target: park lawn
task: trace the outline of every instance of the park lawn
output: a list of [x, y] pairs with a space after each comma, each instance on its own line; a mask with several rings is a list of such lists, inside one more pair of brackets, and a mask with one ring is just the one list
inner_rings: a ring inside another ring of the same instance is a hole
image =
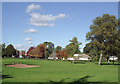
[[[90, 62], [80, 63], [74, 64], [68, 61], [59, 61], [53, 60], [55, 61], [49, 60], [32, 59], [28, 59], [10, 58], [5, 58], [3, 59], [2, 60], [2, 66], [3, 82], [51, 82], [49, 81], [58, 82], [66, 82], [81, 81], [81, 79], [84, 79], [84, 81], [91, 82], [118, 82], [118, 65], [97, 65], [97, 63], [95, 62]], [[20, 63], [36, 65], [40, 65], [40, 67], [26, 68], [21, 68], [5, 67], [5, 64], [9, 64], [10, 63]]]

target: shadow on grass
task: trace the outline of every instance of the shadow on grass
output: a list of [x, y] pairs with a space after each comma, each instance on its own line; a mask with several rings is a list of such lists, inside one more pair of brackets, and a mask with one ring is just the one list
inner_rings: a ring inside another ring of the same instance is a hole
[[120, 65], [120, 64], [113, 64], [109, 63], [111, 64], [105, 63], [101, 63], [101, 65]]
[[87, 79], [88, 78], [92, 76], [85, 76], [85, 77], [77, 79], [71, 82], [66, 82], [64, 81], [71, 78], [66, 78], [61, 80], [58, 82], [53, 81], [45, 82], [4, 82], [1, 84], [120, 84], [117, 82], [88, 82]]
[[3, 79], [12, 78], [14, 77], [10, 77], [9, 75], [1, 75], [0, 73], [0, 79]]
[[[81, 61], [75, 61], [74, 64], [85, 64], [85, 62]], [[69, 61], [72, 63], [73, 63], [73, 61]]]
[[[101, 63], [101, 65], [120, 65], [120, 63], [116, 64], [115, 62], [115, 64], [111, 63], [107, 64], [109, 63]], [[94, 63], [97, 64], [98, 66], [98, 63]]]
[[85, 64], [85, 62], [74, 62], [74, 64]]
[[[63, 82], [66, 80], [71, 78], [66, 78], [59, 81], [60, 82], [49, 81], [48, 84], [120, 84], [116, 82], [88, 82], [87, 79], [88, 78], [92, 76], [86, 76], [82, 78], [80, 78], [71, 82]], [[38, 83], [41, 84], [42, 84], [42, 83]], [[45, 83], [43, 83], [43, 84], [44, 84]]]

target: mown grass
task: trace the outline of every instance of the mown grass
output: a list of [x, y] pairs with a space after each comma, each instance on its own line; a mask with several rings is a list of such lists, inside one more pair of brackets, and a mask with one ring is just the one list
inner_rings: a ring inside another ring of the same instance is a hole
[[[84, 62], [76, 63], [74, 64], [68, 61], [56, 61], [48, 60], [32, 59], [28, 59], [10, 58], [6, 58], [2, 59], [2, 74], [3, 76], [2, 81], [5, 82], [52, 82], [67, 82], [80, 81], [95, 82], [118, 82], [118, 65], [106, 65], [108, 63], [104, 62], [103, 65], [97, 65], [97, 62]], [[36, 65], [40, 65], [40, 67], [28, 68], [18, 68], [6, 67], [5, 64], [9, 64], [11, 63], [20, 63]], [[117, 62], [115, 63], [117, 64]]]

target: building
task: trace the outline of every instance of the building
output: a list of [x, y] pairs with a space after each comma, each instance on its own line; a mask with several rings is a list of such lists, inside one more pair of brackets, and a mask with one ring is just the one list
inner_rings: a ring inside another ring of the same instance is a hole
[[92, 60], [90, 56], [86, 54], [83, 53], [83, 55], [82, 53], [79, 59], [80, 60], [88, 61]]
[[113, 61], [118, 61], [118, 57], [116, 56], [110, 56], [109, 60], [111, 61], [115, 60]]
[[68, 57], [67, 60], [71, 60], [69, 61], [75, 60], [88, 61], [92, 60], [91, 59], [91, 57], [89, 55], [85, 54], [74, 54], [74, 57]]

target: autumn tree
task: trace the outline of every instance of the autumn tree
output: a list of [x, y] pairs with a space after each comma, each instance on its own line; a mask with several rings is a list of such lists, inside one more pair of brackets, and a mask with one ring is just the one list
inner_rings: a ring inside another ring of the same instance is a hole
[[67, 50], [63, 48], [63, 49], [58, 52], [57, 55], [59, 54], [60, 56], [60, 58], [64, 58], [67, 59], [69, 55]]
[[30, 54], [30, 51], [36, 48], [32, 47], [30, 47], [27, 52], [27, 56], [31, 55]]
[[40, 51], [38, 52], [36, 49], [37, 48], [33, 48], [29, 53], [30, 56], [33, 57], [39, 57], [40, 55], [40, 53], [39, 55]]
[[36, 48], [36, 52], [37, 50], [38, 54], [41, 58], [45, 58], [45, 45], [43, 44], [38, 45]]

